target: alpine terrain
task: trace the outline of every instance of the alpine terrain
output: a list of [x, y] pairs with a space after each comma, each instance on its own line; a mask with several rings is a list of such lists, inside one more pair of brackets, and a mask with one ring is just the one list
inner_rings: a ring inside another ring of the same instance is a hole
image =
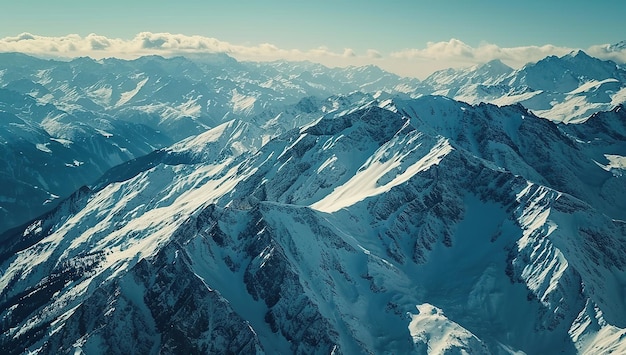
[[437, 72], [423, 82], [397, 77], [374, 67], [328, 69], [311, 63], [240, 63], [227, 56], [180, 58], [143, 57], [134, 61], [77, 59], [69, 62], [45, 61], [10, 53], [2, 57], [0, 104], [3, 166], [2, 216], [23, 216], [22, 209], [49, 201], [30, 221], [13, 218], [0, 238], [0, 354], [165, 354], [228, 353], [259, 354], [626, 354], [626, 88], [626, 71], [617, 64], [577, 52], [560, 58], [550, 57], [517, 70], [495, 61], [470, 69]]
[[109, 168], [167, 146], [235, 118], [248, 118], [251, 124], [268, 124], [269, 134], [296, 127], [302, 120], [279, 119], [269, 123], [266, 116], [288, 111], [294, 116], [302, 113], [305, 117], [320, 106], [311, 106], [311, 99], [298, 103], [306, 97], [323, 99], [335, 95], [382, 90], [393, 94], [414, 92], [420, 83], [415, 79], [402, 78], [374, 67], [330, 69], [313, 63], [241, 63], [228, 56], [218, 54], [192, 58], [147, 56], [131, 61], [112, 58], [98, 61], [88, 58], [78, 58], [68, 62], [39, 59], [17, 53], [0, 53], [0, 156], [5, 163], [0, 169], [0, 183], [7, 188], [0, 190], [0, 232], [24, 223], [48, 211], [83, 185], [93, 184]]

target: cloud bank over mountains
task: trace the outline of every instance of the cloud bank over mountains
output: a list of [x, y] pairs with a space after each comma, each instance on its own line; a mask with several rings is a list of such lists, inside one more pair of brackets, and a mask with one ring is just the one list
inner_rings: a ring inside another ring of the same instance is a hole
[[0, 38], [0, 52], [19, 52], [38, 56], [68, 58], [87, 56], [98, 59], [109, 57], [132, 59], [145, 55], [172, 56], [190, 54], [213, 53], [225, 53], [239, 60], [264, 61], [282, 60], [297, 61], [308, 60], [331, 66], [338, 66], [375, 64], [385, 69], [402, 75], [423, 78], [436, 70], [451, 67], [465, 67], [498, 59], [513, 67], [520, 67], [529, 62], [535, 62], [549, 55], [562, 56], [576, 49], [582, 49], [591, 55], [603, 59], [609, 59], [621, 63], [626, 63], [626, 42], [615, 44], [600, 44], [585, 48], [573, 48], [551, 45], [512, 47], [501, 47], [495, 44], [485, 43], [473, 47], [457, 39], [439, 42], [428, 42], [425, 48], [409, 48], [389, 53], [383, 53], [373, 48], [361, 53], [348, 47], [339, 52], [323, 46], [311, 49], [285, 49], [269, 43], [247, 45], [235, 44], [204, 36], [162, 33], [141, 32], [131, 39], [110, 38], [95, 34], [84, 36], [73, 34], [57, 37], [52, 37], [23, 33], [17, 36]]

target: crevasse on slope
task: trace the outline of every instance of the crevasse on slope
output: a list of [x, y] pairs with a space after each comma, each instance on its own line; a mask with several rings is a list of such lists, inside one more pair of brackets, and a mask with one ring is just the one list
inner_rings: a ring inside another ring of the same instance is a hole
[[[57, 212], [33, 224], [17, 236], [27, 241], [6, 251], [16, 253], [1, 264], [0, 291], [3, 352], [34, 351], [40, 353], [158, 353], [235, 352], [242, 353], [437, 353], [449, 351], [472, 353], [583, 353], [625, 349], [626, 306], [622, 293], [626, 281], [626, 226], [579, 197], [550, 187], [551, 179], [539, 165], [542, 160], [524, 143], [545, 135], [553, 149], [590, 160], [591, 152], [572, 144], [574, 133], [566, 133], [519, 108], [475, 107], [428, 98], [413, 102], [375, 101], [332, 113], [262, 144], [258, 149], [242, 150], [236, 137], [244, 127], [232, 122], [114, 171], [98, 188], [62, 205]], [[621, 179], [594, 163], [602, 179]], [[468, 134], [461, 135], [468, 123], [479, 125]]]

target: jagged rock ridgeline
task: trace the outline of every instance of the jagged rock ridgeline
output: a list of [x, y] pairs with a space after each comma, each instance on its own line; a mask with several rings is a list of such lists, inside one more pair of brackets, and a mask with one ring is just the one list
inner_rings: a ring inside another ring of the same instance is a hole
[[325, 105], [318, 119], [264, 140], [240, 140], [251, 127], [236, 119], [145, 158], [134, 160], [110, 172], [92, 188], [61, 204], [56, 211], [7, 236], [6, 240], [25, 240], [5, 249], [0, 278], [3, 352], [38, 351], [42, 353], [94, 352], [123, 353], [135, 348], [147, 353], [203, 352], [286, 353], [395, 353], [459, 351], [474, 353], [521, 351], [528, 353], [580, 353], [624, 350], [626, 307], [622, 295], [625, 268], [626, 226], [607, 196], [625, 196], [619, 157], [625, 156], [623, 106], [593, 116], [578, 125], [557, 124], [538, 117], [521, 106], [468, 105], [438, 96], [404, 100], [364, 95], [343, 106]]

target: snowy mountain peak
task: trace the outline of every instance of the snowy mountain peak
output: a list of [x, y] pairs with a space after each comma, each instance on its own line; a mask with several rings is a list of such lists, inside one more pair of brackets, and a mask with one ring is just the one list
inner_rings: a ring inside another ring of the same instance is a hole
[[624, 40], [617, 43], [609, 45], [607, 48], [608, 51], [613, 51], [617, 52], [621, 51], [626, 50], [626, 40]]
[[494, 59], [484, 64], [478, 66], [479, 68], [481, 67], [490, 68], [490, 69], [499, 71], [504, 72], [508, 72], [513, 71], [513, 69], [507, 65], [503, 63], [500, 59]]
[[[547, 70], [546, 74], [556, 70], [568, 70], [575, 74], [583, 75], [592, 78], [601, 80], [606, 78], [606, 76], [615, 72], [615, 64], [611, 61], [604, 61], [594, 57], [592, 57], [582, 50], [578, 49], [571, 52], [561, 57], [551, 56], [541, 60], [535, 64], [530, 64], [525, 67], [530, 68], [534, 68]], [[601, 78], [597, 76], [605, 76]]]
[[590, 56], [584, 51], [580, 49], [578, 49], [569, 53], [563, 57], [561, 58], [566, 59], [570, 59], [570, 58], [579, 62], [580, 63], [584, 63], [590, 61], [599, 60], [596, 58], [594, 58]]
[[448, 69], [437, 71], [424, 80], [424, 84], [431, 86], [434, 90], [433, 94], [442, 95], [453, 97], [458, 94], [462, 88], [473, 87], [482, 87], [495, 84], [507, 77], [514, 70], [497, 59], [486, 63], [463, 69]]
[[434, 93], [473, 104], [488, 102], [501, 106], [520, 103], [538, 115], [552, 120], [572, 123], [584, 120], [595, 112], [610, 110], [617, 105], [626, 101], [626, 71], [611, 61], [604, 61], [590, 56], [583, 51], [575, 51], [561, 57], [549, 56], [535, 63], [530, 63], [516, 71], [493, 62], [490, 67], [484, 66], [466, 70], [451, 70], [437, 72], [423, 82], [432, 86]]
[[477, 66], [475, 70], [476, 76], [488, 79], [487, 81], [479, 84], [489, 84], [493, 82], [497, 81], [505, 77], [514, 71], [511, 67], [508, 66], [498, 59], [496, 59], [481, 65]]

